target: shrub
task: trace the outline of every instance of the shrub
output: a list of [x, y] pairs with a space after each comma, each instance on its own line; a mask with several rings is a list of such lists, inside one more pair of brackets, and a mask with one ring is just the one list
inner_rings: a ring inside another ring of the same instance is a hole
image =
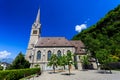
[[3, 80], [7, 77], [5, 76], [8, 75], [10, 71], [6, 70], [8, 71], [0, 71], [0, 79]]
[[34, 74], [40, 72], [40, 68], [32, 68], [30, 69], [20, 69], [12, 70], [0, 71], [0, 79], [3, 80], [19, 80], [21, 78]]

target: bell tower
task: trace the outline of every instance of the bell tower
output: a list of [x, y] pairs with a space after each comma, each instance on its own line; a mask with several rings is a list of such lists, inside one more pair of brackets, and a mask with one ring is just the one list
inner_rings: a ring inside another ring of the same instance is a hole
[[39, 28], [41, 28], [40, 19], [40, 10], [39, 8], [38, 13], [36, 19], [32, 26], [30, 37], [29, 44], [28, 43], [28, 48], [32, 48], [32, 46], [30, 45], [34, 44], [35, 45], [38, 40], [40, 36], [41, 29]]
[[27, 50], [26, 53], [26, 58], [30, 63], [30, 59], [29, 59], [32, 53], [34, 46], [37, 42], [40, 36], [41, 36], [40, 33], [41, 35], [41, 30], [40, 17], [40, 9], [39, 7], [38, 11], [35, 22], [33, 24], [31, 30], [30, 37]]

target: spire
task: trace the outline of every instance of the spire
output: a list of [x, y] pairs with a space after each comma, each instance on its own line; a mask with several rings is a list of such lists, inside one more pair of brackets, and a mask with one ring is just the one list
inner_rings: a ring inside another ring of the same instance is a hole
[[40, 9], [39, 7], [38, 12], [36, 19], [36, 22], [39, 23], [40, 21]]

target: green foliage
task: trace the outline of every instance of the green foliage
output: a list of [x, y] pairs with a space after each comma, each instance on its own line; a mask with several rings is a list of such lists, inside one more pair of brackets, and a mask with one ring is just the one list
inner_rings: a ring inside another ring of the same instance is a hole
[[59, 57], [55, 54], [52, 54], [52, 55], [48, 63], [48, 66], [53, 66], [53, 69], [55, 73], [55, 67], [59, 66], [63, 66], [65, 68], [66, 65], [68, 65], [69, 73], [70, 75], [70, 71], [71, 65], [73, 65], [74, 64], [73, 57], [72, 53], [69, 51], [66, 56], [64, 53], [64, 55]]
[[38, 68], [41, 66], [38, 64], [36, 64], [35, 67]]
[[72, 53], [69, 51], [68, 53], [67, 51], [66, 60], [66, 65], [70, 65], [74, 64], [73, 57]]
[[63, 56], [59, 57], [58, 60], [58, 64], [59, 66], [63, 66], [65, 70], [65, 66], [67, 63], [66, 55], [64, 53]]
[[38, 72], [40, 72], [40, 68], [33, 68], [29, 69], [22, 69], [12, 70], [0, 71], [0, 79], [3, 80], [19, 80], [21, 78], [34, 74]]
[[3, 70], [3, 68], [0, 64], [0, 70]]
[[[118, 7], [113, 10], [112, 10], [106, 14], [104, 18], [103, 18], [94, 25], [85, 30], [78, 34], [73, 37], [73, 40], [82, 40], [82, 43], [83, 41], [87, 49], [91, 52], [93, 57], [97, 57], [95, 56], [98, 55], [104, 58], [104, 55], [113, 55], [118, 57], [120, 62], [120, 45], [119, 47], [120, 43], [120, 4]], [[100, 62], [104, 62], [102, 61], [100, 60]], [[103, 51], [105, 52], [102, 52]], [[102, 54], [99, 54], [100, 53]]]
[[55, 73], [55, 67], [59, 66], [58, 65], [58, 58], [56, 54], [52, 54], [52, 55], [48, 63], [48, 66], [53, 66], [53, 69]]
[[81, 60], [82, 64], [87, 65], [89, 65], [89, 56], [88, 55], [84, 55], [80, 57], [80, 62]]
[[12, 65], [7, 69], [20, 69], [29, 68], [30, 67], [30, 63], [29, 62], [25, 60], [24, 55], [20, 52], [13, 62], [12, 61]]
[[72, 65], [74, 64], [73, 57], [72, 53], [69, 51], [68, 50], [66, 57], [66, 65], [68, 65], [69, 73], [70, 76], [70, 70]]
[[96, 55], [97, 60], [98, 58], [99, 63], [103, 64], [107, 64], [108, 62], [109, 59], [110, 61], [110, 57], [108, 51], [105, 49], [101, 49], [103, 50], [98, 51]]
[[110, 55], [110, 57], [112, 61], [110, 62], [118, 62], [119, 61], [119, 57], [118, 57], [114, 55]]
[[86, 55], [82, 55], [80, 58], [80, 60], [82, 64], [82, 69], [89, 69], [90, 61], [89, 63], [90, 56]]

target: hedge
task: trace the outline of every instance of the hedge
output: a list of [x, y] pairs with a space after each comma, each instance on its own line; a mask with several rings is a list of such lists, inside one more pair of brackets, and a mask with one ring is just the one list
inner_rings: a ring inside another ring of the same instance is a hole
[[40, 68], [33, 68], [29, 69], [22, 69], [10, 70], [0, 71], [0, 80], [19, 80], [21, 78], [34, 74], [40, 72]]
[[108, 66], [112, 69], [120, 69], [120, 62], [112, 62], [114, 63], [109, 63]]

